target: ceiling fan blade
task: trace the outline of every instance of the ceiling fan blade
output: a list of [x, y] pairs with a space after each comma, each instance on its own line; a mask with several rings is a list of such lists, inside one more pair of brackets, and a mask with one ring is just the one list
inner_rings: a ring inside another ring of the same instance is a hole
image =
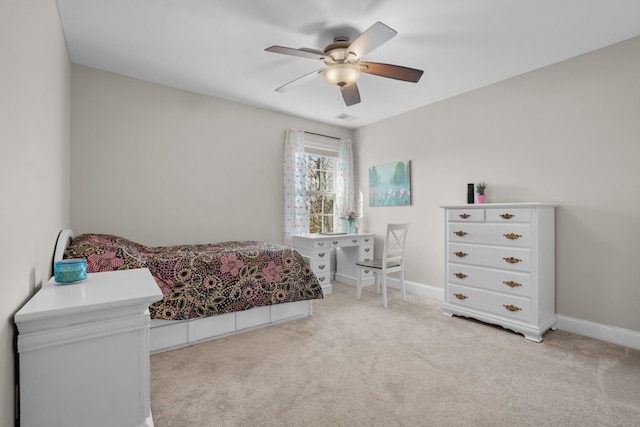
[[343, 99], [346, 105], [349, 106], [360, 103], [361, 100], [358, 88], [356, 83], [355, 83], [340, 87]]
[[422, 70], [415, 69], [396, 65], [371, 62], [360, 62], [362, 72], [375, 75], [399, 80], [416, 83], [419, 81], [423, 73]]
[[282, 86], [278, 87], [275, 91], [280, 92], [286, 92], [295, 88], [305, 83], [314, 79], [319, 74], [325, 69], [322, 68], [302, 76]]
[[264, 50], [270, 52], [284, 54], [301, 57], [321, 60], [325, 58], [324, 52], [318, 50], [307, 48], [302, 48], [298, 49], [279, 46], [272, 46]]
[[361, 34], [351, 44], [347, 50], [347, 55], [354, 54], [358, 60], [359, 59], [388, 41], [395, 36], [397, 32], [384, 24], [380, 22], [377, 22]]

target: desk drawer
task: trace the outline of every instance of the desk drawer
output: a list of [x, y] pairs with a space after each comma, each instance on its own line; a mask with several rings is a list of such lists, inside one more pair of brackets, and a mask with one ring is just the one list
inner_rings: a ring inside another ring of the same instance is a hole
[[326, 271], [328, 272], [317, 274], [316, 275], [316, 276], [320, 285], [322, 285], [330, 283], [330, 272]]
[[359, 248], [359, 260], [363, 261], [365, 260], [369, 260], [374, 258], [374, 249], [373, 245], [364, 245]]
[[329, 263], [331, 252], [331, 248], [326, 248], [328, 249], [322, 249], [314, 250], [312, 253], [311, 258], [311, 262], [313, 263], [317, 261], [325, 261], [325, 259], [327, 263]]
[[313, 272], [317, 275], [325, 273], [328, 273], [330, 270], [330, 264], [328, 260], [326, 261], [318, 261], [311, 263], [311, 268]]
[[329, 248], [330, 246], [330, 242], [327, 238], [327, 240], [314, 240], [313, 243], [313, 247], [314, 249], [318, 249]]

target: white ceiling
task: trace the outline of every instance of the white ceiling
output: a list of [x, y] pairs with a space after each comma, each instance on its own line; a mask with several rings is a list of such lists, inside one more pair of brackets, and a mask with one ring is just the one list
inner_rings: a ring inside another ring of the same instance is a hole
[[[71, 62], [144, 80], [262, 108], [291, 114], [347, 128], [355, 128], [640, 35], [640, 0], [217, 0], [57, 0]], [[321, 61], [265, 52], [265, 48], [275, 45], [297, 48], [304, 47], [322, 50], [335, 36], [344, 35], [354, 38], [379, 20], [399, 32], [397, 36], [366, 56], [363, 60], [395, 64], [425, 70], [422, 79], [416, 84], [363, 74], [358, 82], [362, 103], [345, 107], [336, 87], [329, 86], [321, 77], [285, 93], [274, 92], [276, 87], [324, 66]], [[336, 119], [343, 114], [356, 118], [347, 120]]]

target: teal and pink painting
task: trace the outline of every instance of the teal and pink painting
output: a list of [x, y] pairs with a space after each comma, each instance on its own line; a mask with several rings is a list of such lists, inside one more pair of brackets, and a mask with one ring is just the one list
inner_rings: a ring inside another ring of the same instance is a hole
[[396, 162], [369, 167], [369, 206], [407, 206], [411, 205], [411, 192], [410, 177], [411, 161]]

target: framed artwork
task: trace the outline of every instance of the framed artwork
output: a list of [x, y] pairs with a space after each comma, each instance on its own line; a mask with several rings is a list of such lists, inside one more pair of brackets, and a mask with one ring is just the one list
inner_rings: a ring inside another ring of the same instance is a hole
[[411, 161], [396, 162], [369, 167], [369, 206], [407, 206], [411, 205], [411, 184], [410, 180], [411, 174]]

